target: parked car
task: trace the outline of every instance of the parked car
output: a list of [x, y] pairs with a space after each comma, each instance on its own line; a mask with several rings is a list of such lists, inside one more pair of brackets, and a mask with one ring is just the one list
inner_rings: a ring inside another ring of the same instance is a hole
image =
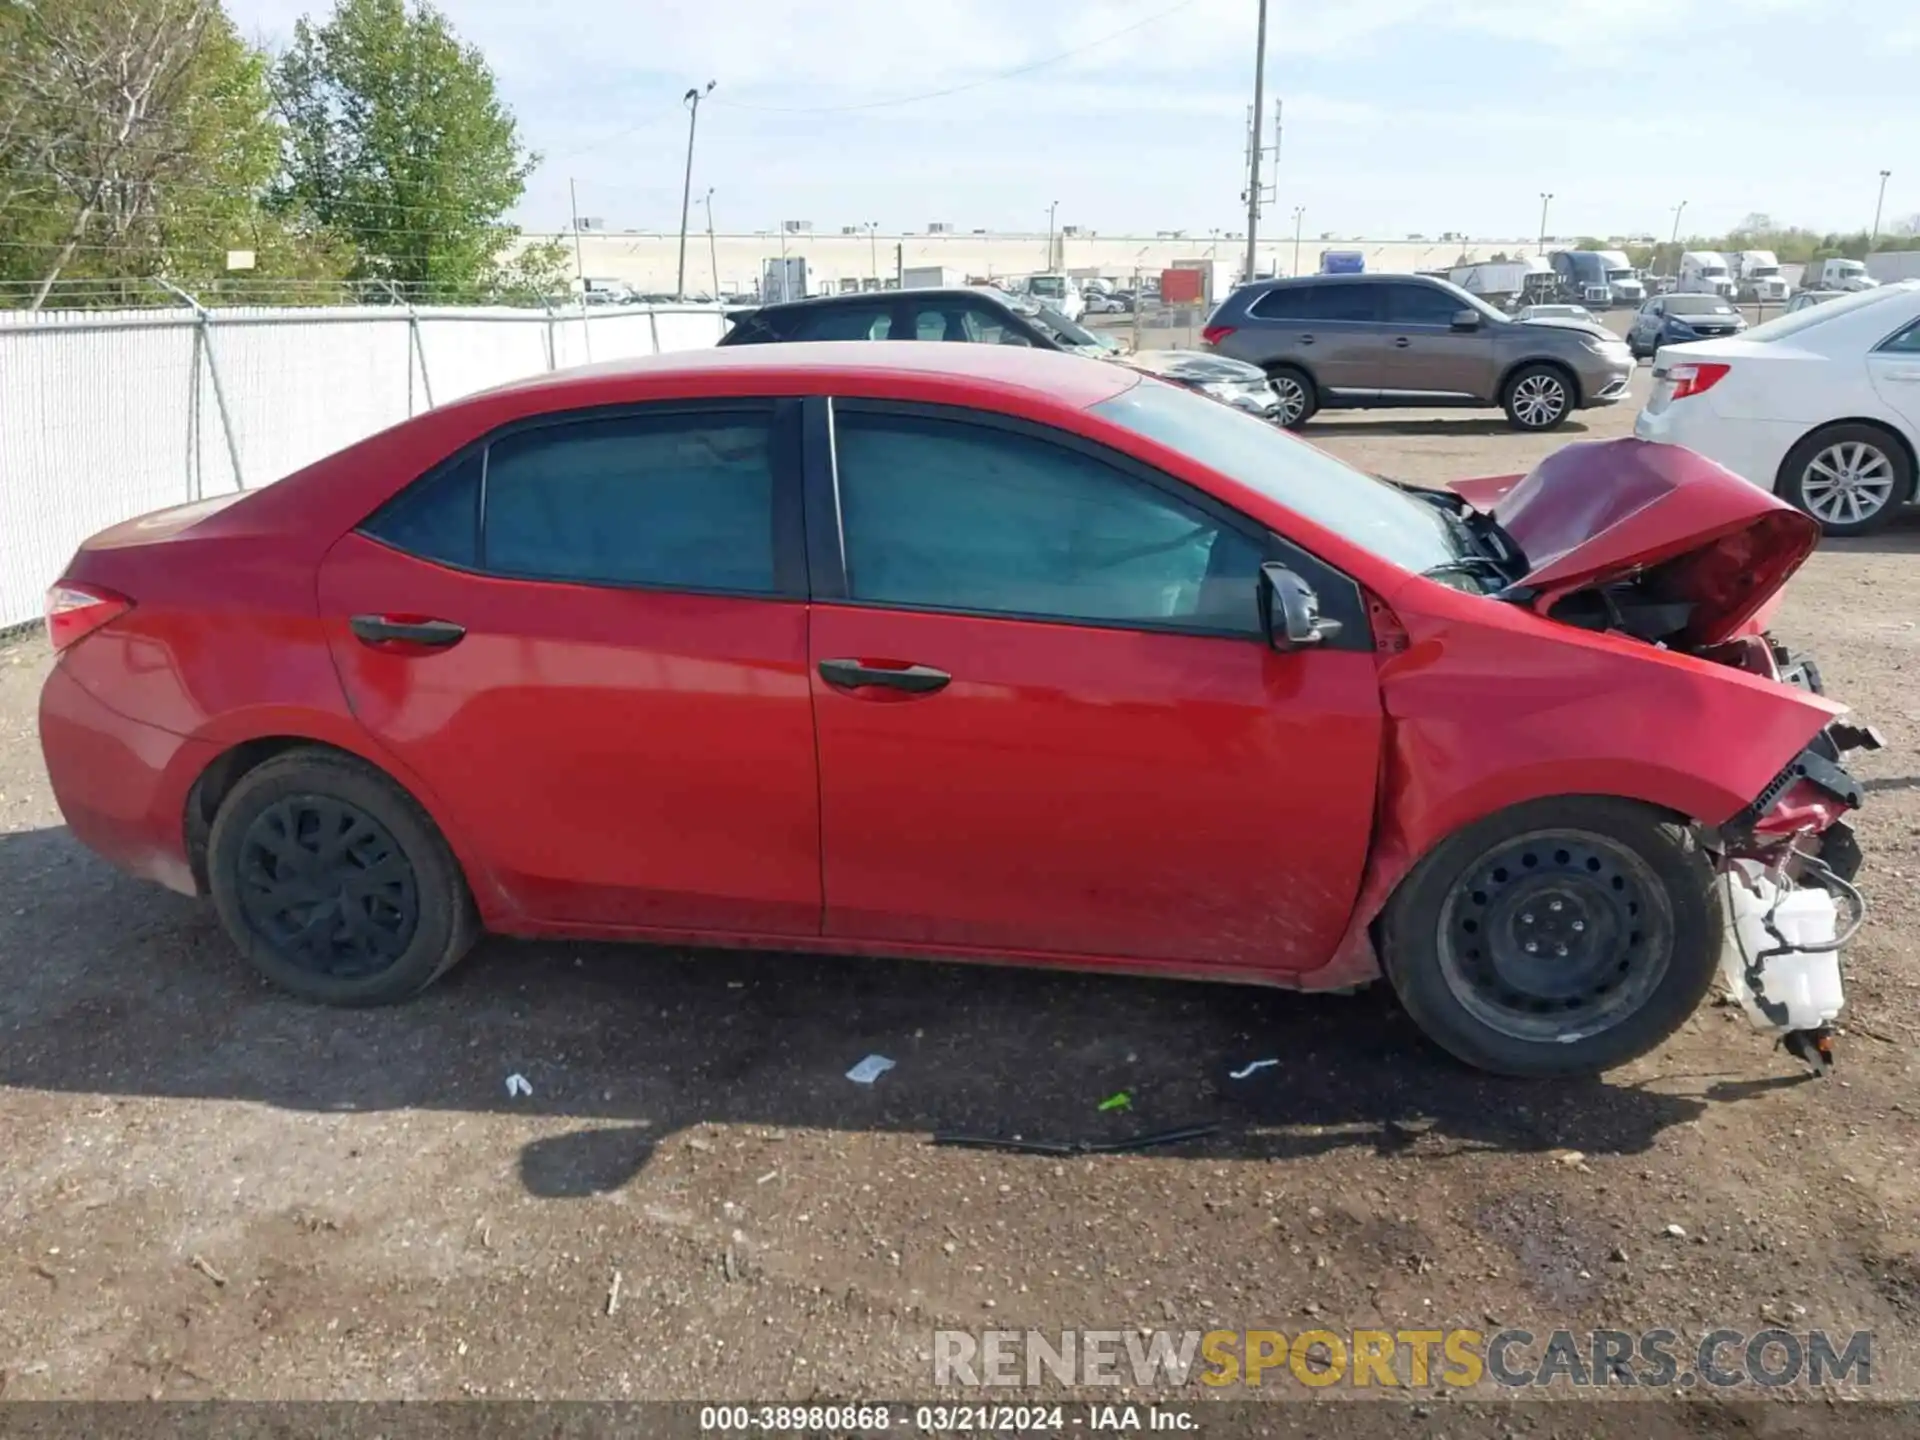
[[1104, 293], [1095, 291], [1085, 294], [1085, 314], [1131, 313], [1134, 308], [1133, 296], [1126, 292], [1118, 292]]
[[[1339, 990], [1385, 975], [1419, 1026], [1467, 1063], [1522, 1076], [1593, 1072], [1646, 1052], [1685, 1021], [1721, 966], [1728, 875], [1749, 859], [1833, 935], [1856, 855], [1843, 815], [1862, 799], [1839, 754], [1865, 742], [1758, 631], [1758, 617], [1817, 540], [1813, 523], [1696, 455], [1628, 440], [1563, 448], [1523, 480], [1484, 484], [1493, 508], [1383, 484], [1253, 418], [1127, 368], [1015, 345], [846, 345], [713, 347], [544, 375], [440, 405], [277, 482], [124, 523], [85, 542], [51, 592], [40, 735], [55, 797], [76, 838], [127, 870], [211, 902], [244, 956], [272, 981], [309, 1000], [358, 1006], [405, 999], [456, 965], [482, 931], [1046, 963]], [[1782, 971], [1838, 967], [1831, 951], [1756, 954], [1733, 980], [1794, 1044], [1817, 1045]]]
[[1523, 306], [1514, 313], [1513, 318], [1520, 321], [1547, 319], [1575, 320], [1597, 325], [1601, 324], [1598, 318], [1584, 305], [1549, 303]]
[[1626, 395], [1634, 366], [1624, 344], [1598, 324], [1548, 319], [1521, 323], [1446, 281], [1427, 277], [1375, 274], [1310, 277], [1251, 285], [1236, 291], [1214, 312], [1203, 332], [1205, 343], [1218, 352], [1259, 365], [1272, 379], [1291, 426], [1298, 427], [1320, 409], [1396, 406], [1500, 406], [1516, 430], [1542, 431], [1557, 428], [1575, 409], [1616, 403]]
[[1647, 300], [1636, 314], [1627, 334], [1627, 346], [1635, 359], [1651, 357], [1662, 345], [1737, 334], [1747, 328], [1747, 321], [1731, 301], [1709, 294], [1674, 293]]
[[903, 292], [885, 296], [823, 297], [768, 307], [740, 318], [719, 343], [723, 346], [831, 339], [953, 341], [1034, 347], [1121, 361], [1278, 423], [1284, 418], [1279, 396], [1259, 368], [1203, 351], [1159, 350], [1129, 355], [1108, 337], [1088, 330], [1030, 296], [1011, 298], [978, 287]]
[[1794, 293], [1785, 308], [1785, 312], [1790, 314], [1836, 298], [1848, 292], [1829, 290], [1803, 290]]
[[1026, 293], [1063, 314], [1070, 320], [1077, 321], [1085, 311], [1085, 298], [1077, 282], [1073, 277], [1057, 274], [1042, 274], [1028, 277], [1025, 286]]
[[1856, 292], [1777, 317], [1741, 335], [1662, 348], [1655, 360], [1653, 392], [1636, 421], [1636, 435], [1690, 447], [1813, 516], [1829, 535], [1856, 535], [1879, 529], [1914, 496], [1916, 454], [1920, 452], [1920, 280]]

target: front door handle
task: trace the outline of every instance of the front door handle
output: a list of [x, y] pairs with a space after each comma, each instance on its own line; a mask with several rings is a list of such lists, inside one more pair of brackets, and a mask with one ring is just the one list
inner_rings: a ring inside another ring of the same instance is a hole
[[1407, 348], [1410, 344], [1409, 338], [1404, 337], [1399, 337], [1394, 342], [1395, 348]]
[[1298, 342], [1304, 345], [1310, 345], [1314, 343], [1315, 337], [1312, 333], [1297, 335]]
[[829, 659], [820, 661], [817, 669], [824, 680], [839, 688], [853, 690], [868, 687], [883, 687], [916, 694], [935, 692], [947, 686], [952, 678], [948, 673], [924, 665], [888, 666], [872, 666], [855, 659]]
[[1886, 378], [1893, 381], [1908, 382], [1920, 381], [1920, 367], [1891, 369], [1886, 372]]
[[393, 645], [444, 648], [457, 643], [466, 633], [463, 626], [446, 620], [423, 617], [362, 614], [354, 616], [349, 621], [350, 630], [359, 640], [371, 646], [380, 647]]

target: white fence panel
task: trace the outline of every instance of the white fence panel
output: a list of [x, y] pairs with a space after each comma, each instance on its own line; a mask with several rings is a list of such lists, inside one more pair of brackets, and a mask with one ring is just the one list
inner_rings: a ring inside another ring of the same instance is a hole
[[265, 484], [435, 404], [554, 368], [712, 345], [726, 330], [717, 307], [622, 308], [610, 313], [370, 307], [345, 309], [0, 313], [0, 628], [38, 617], [46, 590], [84, 538], [116, 522], [197, 497]]

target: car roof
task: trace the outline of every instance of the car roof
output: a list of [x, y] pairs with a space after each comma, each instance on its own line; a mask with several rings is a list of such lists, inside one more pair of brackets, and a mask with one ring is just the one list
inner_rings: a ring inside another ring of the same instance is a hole
[[1319, 274], [1252, 281], [1238, 286], [1235, 293], [1250, 292], [1333, 283], [1352, 283], [1379, 284], [1395, 282], [1407, 282], [1451, 285], [1445, 278], [1414, 273], [1379, 272], [1345, 274]]
[[1012, 393], [1080, 409], [1101, 402], [1139, 383], [1139, 372], [1105, 361], [1033, 347], [993, 345], [894, 344], [849, 340], [705, 348], [590, 364], [515, 381], [468, 398], [514, 396], [549, 398], [555, 408], [587, 402], [621, 382], [635, 382], [635, 390], [698, 395], [818, 394], [897, 381], [915, 392], [951, 388], [962, 391]]
[[891, 303], [907, 296], [987, 299], [991, 304], [1000, 298], [993, 286], [968, 286], [918, 287], [803, 297], [764, 303], [757, 308], [767, 311], [806, 308], [829, 308], [836, 305], [855, 305], [879, 302]]

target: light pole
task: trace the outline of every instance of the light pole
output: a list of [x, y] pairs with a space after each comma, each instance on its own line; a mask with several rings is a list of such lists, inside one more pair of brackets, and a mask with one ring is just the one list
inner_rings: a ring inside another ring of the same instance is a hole
[[709, 243], [711, 277], [712, 283], [712, 298], [717, 302], [720, 297], [720, 288], [717, 265], [717, 250], [711, 205], [714, 188], [708, 187], [702, 200], [706, 211], [707, 232]]
[[1056, 227], [1055, 222], [1059, 202], [1056, 198], [1049, 206], [1049, 224], [1046, 259], [1044, 268], [1048, 271], [1054, 270], [1054, 239]]
[[1300, 271], [1300, 252], [1302, 224], [1305, 212], [1305, 206], [1296, 206], [1293, 211], [1295, 226], [1293, 262], [1293, 275], [1298, 278]]
[[1259, 0], [1258, 9], [1255, 82], [1250, 137], [1250, 171], [1247, 197], [1248, 209], [1245, 272], [1246, 280], [1251, 284], [1257, 268], [1257, 231], [1260, 212], [1261, 160], [1260, 132], [1264, 105], [1264, 70], [1268, 9], [1267, 0]]
[[580, 217], [577, 199], [577, 189], [575, 181], [570, 176], [569, 181], [570, 207], [572, 214], [573, 239], [576, 258], [577, 278], [581, 287], [581, 302], [585, 304], [585, 280], [582, 247]]
[[690, 205], [691, 172], [699, 102], [715, 88], [716, 81], [710, 80], [704, 89], [690, 88], [683, 97], [683, 102], [688, 104], [690, 110], [689, 133], [683, 189], [683, 201], [679, 240], [676, 298], [685, 299], [686, 246]]
[[1869, 249], [1876, 243], [1882, 216], [1885, 190], [1891, 171], [1883, 168], [1879, 173], [1879, 189], [1872, 230], [1870, 234]]
[[1541, 192], [1540, 197], [1542, 204], [1539, 239], [1537, 253], [1543, 256], [1546, 237], [1548, 208], [1551, 201], [1554, 197], [1552, 192]]
[[874, 282], [874, 288], [877, 292], [882, 289], [878, 268], [877, 253], [877, 221], [870, 220], [867, 224], [870, 232], [870, 260]]
[[1673, 224], [1669, 242], [1674, 268], [1674, 272], [1677, 276], [1679, 266], [1678, 257], [1678, 231], [1681, 219], [1688, 202], [1684, 200], [1675, 207]]

